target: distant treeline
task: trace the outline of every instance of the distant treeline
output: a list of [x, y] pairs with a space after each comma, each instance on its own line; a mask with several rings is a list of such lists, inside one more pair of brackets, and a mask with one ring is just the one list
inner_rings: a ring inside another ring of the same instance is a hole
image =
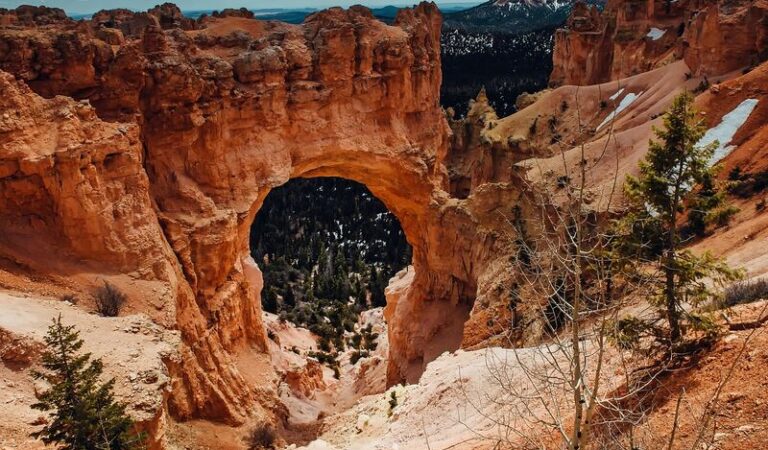
[[503, 33], [472, 33], [460, 30], [444, 31], [442, 38], [442, 53], [443, 83], [441, 91], [441, 102], [444, 107], [452, 107], [459, 116], [466, 113], [468, 101], [476, 96], [481, 88], [485, 86], [489, 100], [500, 116], [505, 116], [515, 112], [514, 104], [517, 97], [524, 92], [532, 93], [546, 88], [552, 68], [553, 35], [557, 27], [550, 27], [518, 35]]

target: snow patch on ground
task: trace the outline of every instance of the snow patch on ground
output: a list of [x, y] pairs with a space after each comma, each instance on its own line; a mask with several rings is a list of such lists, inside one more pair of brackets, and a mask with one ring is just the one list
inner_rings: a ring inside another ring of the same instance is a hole
[[642, 92], [637, 94], [633, 93], [629, 93], [621, 100], [619, 104], [614, 111], [611, 112], [597, 128], [598, 131], [604, 126], [612, 121], [632, 104], [638, 98], [644, 93]]
[[654, 28], [651, 28], [647, 35], [651, 40], [656, 41], [663, 37], [666, 32], [666, 30], [662, 30], [658, 28], [652, 27]]
[[609, 97], [609, 100], [614, 101], [620, 97], [622, 95], [625, 90], [624, 88], [620, 88], [616, 93]]
[[706, 146], [718, 141], [719, 145], [715, 150], [711, 160], [711, 164], [715, 164], [730, 154], [736, 146], [729, 145], [738, 131], [744, 124], [759, 102], [757, 99], [746, 99], [733, 110], [724, 116], [721, 122], [716, 126], [708, 130], [704, 136], [699, 142], [699, 146]]

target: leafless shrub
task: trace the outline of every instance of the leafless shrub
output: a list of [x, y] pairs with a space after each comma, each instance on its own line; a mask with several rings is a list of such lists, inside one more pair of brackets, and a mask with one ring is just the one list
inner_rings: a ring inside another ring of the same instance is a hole
[[274, 428], [269, 422], [264, 422], [256, 425], [251, 429], [245, 439], [246, 446], [248, 450], [271, 450], [276, 448], [276, 444], [277, 436]]
[[[628, 292], [641, 291], [644, 280], [637, 283], [625, 272], [613, 249], [614, 233], [610, 226], [612, 208], [621, 185], [616, 172], [614, 182], [596, 190], [588, 187], [589, 171], [610, 154], [606, 148], [596, 159], [586, 153], [586, 146], [575, 149], [581, 162], [574, 167], [566, 163], [566, 154], [561, 154], [564, 165], [559, 177], [548, 179], [546, 169], [532, 167], [544, 176], [540, 181], [528, 182], [539, 227], [524, 240], [510, 233], [509, 240], [519, 246], [523, 245], [527, 260], [513, 261], [511, 269], [530, 299], [548, 299], [541, 312], [543, 345], [522, 350], [509, 359], [490, 359], [487, 366], [492, 380], [505, 393], [505, 397], [492, 399], [498, 409], [490, 419], [499, 423], [502, 433], [489, 438], [498, 441], [498, 448], [556, 448], [581, 449], [599, 446], [596, 428], [615, 422], [630, 420], [628, 409], [613, 397], [612, 387], [606, 381], [609, 335]], [[628, 395], [644, 387], [632, 380], [626, 387]], [[580, 109], [578, 91], [573, 109], [579, 117]], [[586, 133], [589, 127], [578, 118], [581, 132]], [[517, 230], [514, 217], [509, 217], [510, 229]]]
[[121, 309], [127, 300], [127, 296], [114, 285], [105, 281], [103, 286], [98, 287], [94, 294], [97, 312], [101, 315], [107, 317], [114, 317], [118, 316]]
[[754, 302], [759, 300], [768, 299], [768, 279], [763, 278], [759, 279], [747, 280], [736, 282], [725, 289], [723, 302], [725, 307]]

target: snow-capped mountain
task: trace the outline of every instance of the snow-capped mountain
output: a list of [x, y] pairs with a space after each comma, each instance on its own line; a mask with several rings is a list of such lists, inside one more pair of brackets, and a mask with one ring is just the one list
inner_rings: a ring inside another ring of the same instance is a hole
[[556, 9], [572, 3], [570, 0], [496, 0], [492, 2], [494, 6], [505, 6], [509, 8], [522, 7], [526, 7], [533, 8], [542, 6], [546, 6], [552, 9]]
[[[469, 31], [493, 31], [517, 34], [552, 26], [558, 26], [566, 20], [576, 0], [491, 0], [475, 7], [465, 10], [445, 15], [445, 26], [450, 29], [459, 29]], [[587, 0], [587, 3], [601, 6], [605, 5], [605, 0]]]

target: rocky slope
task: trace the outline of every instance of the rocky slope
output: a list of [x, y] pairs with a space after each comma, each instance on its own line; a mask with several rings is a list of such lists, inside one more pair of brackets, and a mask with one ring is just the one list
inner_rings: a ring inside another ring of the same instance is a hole
[[[589, 164], [587, 173], [592, 205], [597, 211], [607, 207], [608, 198], [613, 198], [612, 208], [621, 207], [621, 190], [615, 190], [616, 179], [620, 182], [627, 173], [635, 173], [653, 135], [652, 128], [661, 124], [661, 116], [675, 95], [686, 89], [697, 93], [696, 102], [711, 136], [722, 142], [719, 152], [724, 169], [721, 173], [723, 178], [736, 166], [750, 173], [747, 177], [760, 177], [765, 169], [763, 159], [755, 156], [761, 154], [767, 128], [765, 90], [768, 85], [767, 64], [756, 58], [757, 67], [715, 75], [692, 70], [686, 59], [672, 58], [653, 70], [592, 85], [582, 80], [574, 80], [577, 86], [567, 85], [520, 100], [521, 110], [510, 116], [499, 119], [482, 94], [471, 106], [467, 119], [450, 121], [454, 135], [452, 139], [453, 158], [451, 166], [454, 189], [472, 193], [482, 190], [489, 169], [512, 165], [512, 173], [527, 180], [527, 186], [536, 186], [556, 191], [560, 179], [576, 180], [583, 150]], [[514, 281], [501, 264], [491, 278], [479, 282], [475, 304], [464, 327], [463, 347], [472, 348], [503, 343], [497, 338], [509, 322], [524, 323], [535, 313], [526, 310], [512, 312], [498, 292], [509, 288]], [[765, 263], [758, 248], [765, 243], [762, 231], [765, 216], [756, 207], [764, 193], [759, 190], [746, 200], [734, 200], [742, 210], [730, 227], [715, 231], [711, 237], [696, 245], [698, 249], [716, 249], [736, 266], [744, 265], [753, 277], [765, 273]], [[588, 73], [591, 66], [582, 60], [583, 53], [567, 50], [560, 43], [560, 56], [568, 59], [560, 66], [579, 68], [578, 74]], [[738, 15], [731, 18], [734, 33], [761, 36], [747, 16]], [[527, 224], [536, 224], [523, 196], [516, 201]], [[536, 342], [536, 326], [528, 323], [526, 332], [519, 335], [520, 342]], [[584, 41], [585, 48], [599, 57], [602, 43]], [[733, 68], [742, 63], [740, 52], [734, 52], [733, 60], [723, 56]], [[505, 159], [486, 166], [479, 162], [490, 156]], [[633, 2], [615, 3], [608, 6], [623, 8]], [[647, 39], [643, 36], [631, 42], [640, 46]], [[578, 21], [578, 7], [570, 22]], [[592, 9], [592, 15], [600, 21], [600, 16]], [[760, 7], [759, 1], [749, 7]], [[580, 36], [592, 36], [586, 31]]]
[[[539, 402], [526, 403], [524, 397], [512, 395], [510, 386], [522, 390], [546, 389], [543, 379], [526, 373], [547, 365], [541, 355], [542, 347], [531, 346], [512, 350], [495, 348], [457, 352], [443, 355], [429, 365], [419, 384], [392, 387], [384, 394], [363, 398], [349, 410], [327, 421], [320, 438], [301, 450], [377, 450], [395, 448], [406, 450], [421, 450], [429, 448], [445, 448], [465, 450], [480, 450], [525, 448], [526, 438], [552, 436], [549, 427], [528, 421], [533, 417], [547, 418]], [[677, 433], [680, 439], [673, 449], [690, 449], [698, 432], [696, 418], [703, 414], [708, 401], [718, 390], [722, 390], [717, 416], [720, 423], [714, 438], [716, 448], [745, 450], [762, 448], [768, 436], [766, 419], [768, 411], [768, 396], [761, 383], [754, 381], [765, 376], [764, 362], [768, 357], [768, 336], [765, 325], [753, 333], [749, 330], [729, 332], [714, 348], [693, 363], [691, 368], [666, 376], [655, 407], [647, 411], [647, 420], [636, 426], [632, 442], [648, 444], [640, 448], [667, 448], [670, 430], [674, 421], [676, 396], [669, 393], [685, 388], [690, 397], [685, 403], [686, 411], [679, 416]], [[734, 322], [751, 320], [765, 313], [765, 301], [752, 305], [741, 306], [725, 312]], [[625, 434], [612, 434], [606, 429], [606, 437], [599, 431], [595, 448], [617, 448], [630, 438]], [[604, 363], [612, 374], [620, 373], [620, 365], [626, 363], [628, 355], [611, 349]], [[736, 370], [731, 382], [721, 387], [724, 370], [736, 362]], [[606, 387], [621, 385], [621, 377], [605, 376]], [[388, 401], [394, 396], [397, 400], [395, 407]], [[542, 448], [559, 448], [554, 444]]]
[[53, 319], [60, 316], [65, 324], [76, 326], [81, 332], [85, 351], [104, 361], [105, 377], [115, 378], [115, 393], [117, 400], [127, 403], [127, 409], [139, 426], [151, 436], [149, 448], [160, 448], [164, 435], [165, 423], [168, 419], [165, 403], [170, 392], [170, 379], [168, 367], [178, 363], [177, 349], [180, 339], [178, 333], [157, 325], [144, 315], [134, 315], [118, 318], [95, 317], [79, 309], [73, 304], [34, 295], [16, 295], [0, 290], [0, 306], [3, 312], [0, 319], [0, 399], [4, 406], [0, 412], [0, 445], [25, 449], [46, 447], [28, 435], [46, 418], [29, 406], [37, 401], [36, 396], [48, 389], [43, 381], [33, 381], [27, 371], [35, 365], [44, 347], [43, 339]]
[[582, 85], [594, 84], [637, 74], [657, 68], [683, 58], [694, 76], [714, 77], [755, 65], [768, 57], [768, 3], [764, 0], [684, 0], [669, 2], [661, 0], [608, 0], [603, 14], [582, 4], [574, 8], [565, 27], [556, 33], [553, 71], [549, 83], [556, 86], [565, 84]]

